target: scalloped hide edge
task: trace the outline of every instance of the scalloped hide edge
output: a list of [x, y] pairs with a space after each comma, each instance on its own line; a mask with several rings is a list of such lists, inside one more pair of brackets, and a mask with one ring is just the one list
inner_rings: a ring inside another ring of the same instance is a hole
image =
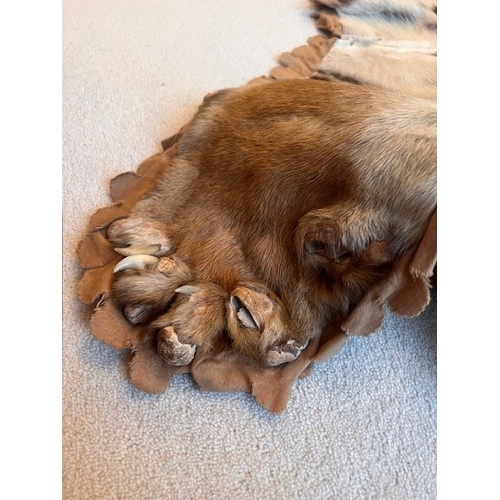
[[111, 199], [116, 202], [121, 202], [129, 197], [133, 197], [134, 191], [139, 188], [139, 186], [142, 180], [141, 176], [135, 172], [124, 172], [113, 178], [110, 182], [109, 194]]
[[119, 257], [110, 241], [106, 238], [103, 230], [95, 230], [88, 233], [80, 242], [77, 248], [77, 255], [82, 266], [86, 269], [100, 268], [115, 260], [118, 261]]
[[109, 296], [110, 296], [113, 276], [113, 269], [116, 263], [119, 259], [117, 258], [116, 260], [103, 267], [86, 270], [78, 285], [78, 292], [79, 298], [84, 304], [91, 305], [98, 301]]
[[118, 349], [133, 348], [139, 344], [141, 337], [141, 328], [132, 326], [124, 317], [111, 300], [104, 300], [103, 304], [96, 308], [90, 320], [90, 328], [95, 337], [114, 348]]
[[122, 203], [116, 203], [116, 204], [101, 208], [96, 211], [91, 217], [89, 224], [89, 231], [95, 231], [104, 229], [113, 221], [127, 216], [130, 210], [131, 209]]
[[152, 348], [143, 344], [139, 344], [132, 352], [132, 358], [129, 365], [129, 378], [133, 386], [144, 392], [152, 394], [159, 394], [164, 392], [169, 384], [171, 379], [176, 372], [176, 368], [164, 363], [156, 354]]
[[393, 313], [407, 317], [414, 317], [421, 313], [430, 302], [430, 284], [429, 280], [437, 258], [437, 208], [428, 224], [421, 241], [398, 260], [393, 266], [388, 275], [377, 283], [363, 298], [353, 310], [341, 327], [347, 334], [367, 336], [382, 326], [384, 318], [384, 308], [385, 304]]
[[294, 362], [271, 368], [259, 366], [246, 358], [236, 353], [224, 352], [208, 358], [195, 359], [192, 365], [192, 375], [199, 389], [203, 391], [232, 392], [236, 391], [252, 393], [258, 403], [272, 413], [280, 413], [284, 411], [294, 382], [304, 374], [308, 374], [311, 361], [317, 351], [320, 340], [317, 336], [310, 341], [308, 346]]

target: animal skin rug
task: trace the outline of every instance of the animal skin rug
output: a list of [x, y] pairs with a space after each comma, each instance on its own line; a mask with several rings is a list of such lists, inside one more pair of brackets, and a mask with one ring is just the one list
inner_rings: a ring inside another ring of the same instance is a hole
[[[144, 161], [135, 172], [126, 172], [113, 179], [110, 184], [111, 204], [98, 210], [90, 220], [87, 233], [80, 242], [77, 255], [85, 271], [79, 285], [79, 298], [86, 304], [94, 308], [90, 323], [91, 332], [100, 340], [117, 349], [130, 350], [130, 359], [128, 365], [131, 384], [148, 393], [160, 393], [166, 390], [172, 377], [176, 374], [190, 372], [200, 390], [219, 391], [242, 391], [252, 393], [258, 402], [272, 412], [280, 412], [285, 409], [294, 381], [308, 374], [314, 363], [327, 360], [339, 352], [348, 335], [370, 335], [382, 325], [386, 308], [399, 315], [413, 317], [421, 313], [430, 301], [430, 281], [436, 262], [436, 238], [437, 216], [435, 211], [419, 242], [403, 255], [350, 311], [333, 322], [319, 335], [315, 336], [295, 360], [278, 366], [262, 367], [241, 354], [226, 350], [209, 358], [196, 356], [187, 366], [172, 366], [163, 361], [155, 351], [142, 343], [143, 328], [127, 320], [113, 300], [112, 285], [115, 265], [122, 259], [106, 236], [109, 224], [128, 215], [137, 202], [152, 189], [161, 172], [170, 167], [177, 153], [179, 140], [184, 132], [182, 128], [176, 135], [162, 142], [163, 152]], [[435, 2], [423, 0], [384, 1], [380, 0], [337, 1], [322, 0], [316, 6], [316, 25], [323, 34], [310, 38], [307, 44], [281, 55], [278, 66], [268, 76], [254, 79], [247, 85], [254, 85], [298, 78], [363, 83], [398, 90], [406, 94], [436, 98], [436, 36], [437, 22]]]

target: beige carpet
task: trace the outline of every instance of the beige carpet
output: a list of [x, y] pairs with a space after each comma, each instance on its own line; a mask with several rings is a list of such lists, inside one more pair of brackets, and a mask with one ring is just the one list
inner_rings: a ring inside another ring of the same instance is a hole
[[160, 141], [176, 132], [191, 116], [205, 94], [221, 88], [241, 85], [256, 77], [270, 73], [277, 55], [304, 44], [308, 37], [318, 34], [305, 2], [288, 0], [230, 2], [226, 0], [140, 3], [129, 0], [108, 0], [98, 3], [81, 0], [63, 1], [63, 289], [63, 491], [65, 499], [336, 499], [424, 500], [436, 498], [436, 298], [434, 290], [430, 306], [417, 318], [410, 320], [388, 315], [383, 329], [369, 339], [351, 338], [338, 357], [317, 366], [311, 376], [295, 384], [287, 410], [279, 416], [269, 414], [245, 393], [199, 393], [188, 375], [178, 375], [163, 395], [150, 396], [131, 387], [124, 371], [122, 354], [93, 338], [88, 327], [89, 311], [77, 300], [76, 285], [82, 273], [74, 251], [94, 210], [109, 203], [107, 191], [109, 180], [121, 172], [135, 169], [141, 161], [160, 150]]

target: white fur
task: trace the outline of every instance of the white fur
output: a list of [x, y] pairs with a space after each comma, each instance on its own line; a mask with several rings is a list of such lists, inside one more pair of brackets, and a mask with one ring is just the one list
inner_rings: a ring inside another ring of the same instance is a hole
[[[428, 26], [430, 17], [435, 16], [432, 9], [436, 2], [429, 0], [359, 0], [337, 8], [338, 16], [343, 28], [343, 35], [334, 44], [318, 68], [317, 76], [328, 79], [349, 79], [398, 91], [417, 96], [435, 99], [437, 90], [437, 34], [433, 28]], [[405, 13], [413, 13], [413, 18], [383, 15], [382, 12]], [[324, 0], [324, 4], [337, 4]]]
[[361, 46], [354, 44], [345, 46], [333, 47], [320, 65], [319, 73], [326, 75], [339, 75], [353, 79], [360, 82], [395, 90], [414, 95], [431, 98], [436, 96], [437, 70], [437, 57], [417, 51], [413, 52], [405, 48], [399, 51], [397, 47], [388, 48], [382, 43], [375, 43], [369, 46]]

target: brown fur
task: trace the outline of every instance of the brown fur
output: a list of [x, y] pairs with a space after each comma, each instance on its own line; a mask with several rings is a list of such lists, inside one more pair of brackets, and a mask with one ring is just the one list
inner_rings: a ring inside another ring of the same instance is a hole
[[[294, 338], [300, 345], [319, 333], [335, 315], [346, 313], [397, 257], [410, 248], [421, 236], [436, 204], [436, 108], [435, 101], [406, 96], [374, 87], [312, 80], [292, 80], [221, 91], [206, 101], [184, 132], [173, 166], [166, 169], [155, 189], [134, 208], [131, 218], [160, 224], [168, 228], [166, 238], [178, 258], [186, 263], [196, 281], [213, 283], [229, 296], [241, 286], [251, 291], [239, 301], [251, 315], [264, 317], [257, 329], [242, 325], [232, 316], [231, 301], [227, 301], [226, 329], [232, 348], [268, 364], [267, 353]], [[133, 294], [121, 293], [121, 302], [140, 302], [136, 289]], [[259, 310], [267, 299], [275, 304], [270, 315]], [[155, 243], [154, 238], [144, 243]]]

